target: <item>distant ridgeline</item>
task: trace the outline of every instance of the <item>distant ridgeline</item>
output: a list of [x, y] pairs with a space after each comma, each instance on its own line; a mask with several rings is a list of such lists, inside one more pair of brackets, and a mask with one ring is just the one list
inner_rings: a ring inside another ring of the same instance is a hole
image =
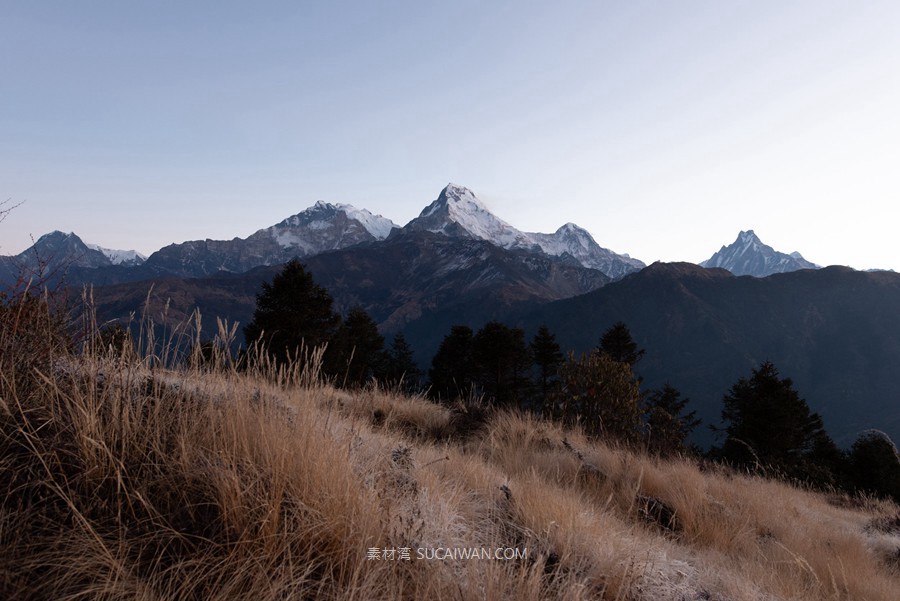
[[[0, 257], [0, 277], [6, 290], [22, 277], [49, 284], [93, 285], [100, 320], [123, 320], [146, 309], [155, 320], [186, 321], [195, 307], [201, 308], [204, 332], [215, 332], [217, 316], [249, 324], [262, 281], [271, 281], [288, 259], [300, 257], [316, 280], [333, 295], [335, 310], [345, 315], [356, 306], [365, 310], [387, 337], [403, 332], [421, 368], [427, 369], [444, 336], [457, 323], [477, 330], [492, 319], [523, 329], [528, 339], [545, 323], [565, 350], [586, 351], [597, 345], [600, 334], [617, 321], [625, 322], [647, 355], [635, 368], [647, 388], [670, 382], [689, 398], [706, 424], [718, 423], [724, 392], [737, 379], [765, 360], [772, 360], [824, 420], [829, 432], [846, 447], [862, 429], [877, 428], [900, 440], [900, 402], [895, 384], [900, 364], [900, 276], [891, 272], [859, 272], [837, 266], [820, 269], [797, 254], [778, 253], [749, 230], [704, 262], [709, 269], [690, 264], [645, 264], [599, 246], [587, 231], [567, 223], [551, 234], [523, 233], [492, 214], [470, 190], [451, 184], [409, 224], [401, 228], [390, 220], [350, 205], [321, 203], [247, 237], [228, 241], [200, 240], [170, 245], [145, 258], [132, 251], [113, 251], [84, 243], [75, 235], [55, 232], [39, 239], [34, 247], [14, 257]], [[696, 430], [700, 443], [711, 443], [711, 432]]]

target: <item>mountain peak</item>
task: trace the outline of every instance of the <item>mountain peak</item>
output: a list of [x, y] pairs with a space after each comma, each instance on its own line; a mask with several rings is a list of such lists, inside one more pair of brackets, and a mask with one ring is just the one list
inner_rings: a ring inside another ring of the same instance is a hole
[[94, 244], [86, 243], [86, 245], [89, 249], [97, 251], [107, 257], [112, 265], [136, 266], [141, 264], [148, 258], [135, 250], [111, 249]]
[[473, 192], [469, 189], [467, 187], [450, 182], [443, 189], [439, 197], [451, 201], [469, 200], [481, 204]]
[[24, 264], [33, 265], [32, 269], [38, 269], [38, 264], [43, 263], [65, 269], [72, 266], [94, 268], [113, 264], [109, 256], [96, 246], [87, 244], [77, 235], [73, 232], [64, 232], [55, 230], [41, 236], [30, 248], [17, 255], [17, 259]]
[[377, 240], [382, 240], [386, 239], [392, 230], [399, 228], [397, 224], [379, 214], [374, 214], [366, 209], [357, 209], [354, 205], [343, 203], [336, 203], [335, 208], [347, 215], [348, 219], [356, 220]]
[[54, 240], [67, 240], [73, 238], [80, 241], [80, 238], [72, 232], [63, 232], [59, 230], [54, 230], [39, 237], [36, 243], [46, 242]]
[[481, 239], [506, 249], [521, 249], [559, 257], [568, 257], [583, 266], [598, 270], [614, 279], [644, 266], [642, 262], [612, 252], [599, 246], [588, 232], [573, 223], [566, 223], [552, 234], [522, 232], [494, 215], [480, 199], [468, 188], [450, 182], [441, 192], [437, 199], [425, 208], [418, 217], [405, 226], [406, 231], [428, 231], [458, 238]]
[[466, 216], [473, 215], [481, 215], [483, 219], [503, 222], [494, 216], [484, 203], [468, 188], [450, 182], [441, 192], [436, 201], [430, 205], [436, 211], [446, 208], [449, 214], [454, 216], [454, 221], [466, 220]]
[[556, 230], [556, 233], [559, 234], [571, 233], [576, 234], [584, 233], [589, 235], [589, 233], [578, 225], [571, 222], [567, 222]]
[[504, 248], [531, 248], [533, 244], [526, 235], [494, 215], [472, 191], [462, 186], [450, 183], [441, 192], [437, 199], [427, 206], [418, 217], [413, 220], [404, 228], [411, 231], [427, 231], [444, 234], [450, 237], [486, 240]]
[[[284, 220], [268, 229], [281, 234], [286, 230], [300, 229], [323, 230], [334, 228], [334, 220], [342, 213], [346, 221], [355, 221], [376, 240], [384, 240], [394, 228], [400, 227], [388, 219], [364, 209], [357, 209], [354, 205], [343, 203], [331, 203], [319, 200], [312, 206]], [[289, 246], [295, 243], [296, 234], [292, 233], [288, 237], [280, 236], [279, 241], [284, 246]]]
[[816, 269], [818, 266], [806, 260], [797, 252], [788, 254], [777, 251], [770, 246], [764, 244], [754, 231], [750, 229], [739, 233], [732, 245], [724, 246], [709, 259], [700, 263], [700, 266], [708, 268], [724, 268], [736, 275], [749, 275], [757, 277], [763, 277], [776, 273], [790, 272], [802, 269]]

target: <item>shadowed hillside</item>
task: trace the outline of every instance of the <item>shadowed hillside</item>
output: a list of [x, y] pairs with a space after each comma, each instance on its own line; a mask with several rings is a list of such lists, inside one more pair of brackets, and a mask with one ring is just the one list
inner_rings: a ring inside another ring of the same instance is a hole
[[861, 272], [842, 267], [807, 270], [761, 278], [736, 277], [724, 270], [701, 268], [688, 263], [656, 264], [596, 291], [541, 307], [524, 321], [532, 329], [545, 322], [557, 334], [562, 346], [582, 350], [597, 345], [600, 333], [618, 320], [626, 322], [646, 355], [636, 368], [648, 387], [658, 387], [668, 380], [690, 398], [706, 423], [718, 424], [722, 395], [735, 380], [766, 359], [776, 363], [784, 375], [792, 379], [813, 410], [821, 414], [829, 431], [842, 446], [850, 445], [857, 433], [868, 428], [882, 429], [894, 439], [900, 439], [900, 405], [897, 389], [900, 355], [900, 275], [888, 272]]

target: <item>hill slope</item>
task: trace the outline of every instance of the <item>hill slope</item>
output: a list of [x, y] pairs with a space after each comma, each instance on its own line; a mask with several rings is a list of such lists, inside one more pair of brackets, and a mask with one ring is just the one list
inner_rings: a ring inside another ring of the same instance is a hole
[[[308, 374], [282, 377], [221, 372], [148, 370], [145, 363], [89, 357], [59, 357], [50, 384], [16, 380], [19, 397], [2, 387], [0, 462], [0, 597], [28, 601], [86, 598], [115, 600], [222, 599], [415, 599], [502, 600], [586, 599], [759, 601], [894, 600], [900, 587], [898, 509], [893, 505], [817, 495], [771, 481], [705, 469], [686, 461], [663, 462], [587, 440], [577, 432], [502, 412], [483, 420], [420, 399], [391, 396], [374, 390], [349, 395], [315, 383]], [[13, 383], [4, 372], [0, 387]]]

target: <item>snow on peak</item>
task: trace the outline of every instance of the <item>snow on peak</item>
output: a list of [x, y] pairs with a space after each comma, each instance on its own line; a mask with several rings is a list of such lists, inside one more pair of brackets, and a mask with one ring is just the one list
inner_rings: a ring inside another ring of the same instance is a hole
[[800, 269], [814, 269], [819, 267], [803, 258], [799, 253], [786, 254], [779, 252], [762, 242], [753, 230], [742, 231], [730, 246], [724, 246], [707, 260], [700, 263], [702, 267], [711, 268], [715, 267], [727, 269], [736, 275], [750, 275], [758, 277], [764, 277], [772, 274], [793, 271]]
[[358, 209], [351, 204], [338, 203], [334, 204], [320, 200], [303, 211], [259, 232], [274, 239], [281, 248], [286, 249], [301, 250], [304, 255], [340, 248], [357, 243], [374, 240], [384, 240], [397, 225], [388, 219], [364, 209]]
[[[356, 221], [377, 240], [382, 240], [386, 238], [392, 229], [399, 227], [390, 220], [380, 215], [376, 215], [365, 209], [358, 209], [351, 204], [339, 203], [334, 204], [319, 200], [312, 206], [297, 214], [268, 229], [277, 230], [276, 236], [283, 234], [285, 229], [302, 228], [314, 230], [325, 230], [333, 227], [335, 216], [339, 213], [343, 213], [347, 219]], [[292, 242], [285, 242], [285, 244], [292, 244]]]
[[399, 227], [389, 219], [372, 213], [366, 209], [358, 209], [352, 205], [340, 203], [334, 206], [345, 213], [349, 219], [353, 219], [361, 223], [370, 234], [378, 240], [386, 239], [392, 230]]
[[54, 230], [54, 231], [44, 234], [38, 238], [38, 242], [53, 239], [68, 239], [75, 236], [74, 232], [70, 232], [66, 233], [59, 230]]
[[484, 207], [483, 203], [481, 202], [471, 190], [465, 187], [451, 182], [447, 184], [441, 193], [441, 197], [443, 197], [449, 202], [465, 202], [472, 203]]
[[462, 186], [450, 183], [443, 189], [436, 203], [442, 207], [446, 207], [450, 215], [457, 219], [471, 222], [473, 217], [484, 223], [495, 221], [507, 226], [512, 227], [507, 224], [492, 214], [485, 204], [475, 196], [472, 191]]
[[450, 183], [443, 189], [438, 198], [423, 210], [419, 216], [407, 225], [410, 229], [429, 231], [454, 236], [486, 240], [504, 248], [529, 248], [534, 245], [527, 235], [495, 216], [482, 201], [478, 199], [472, 191], [462, 186]]
[[544, 253], [553, 256], [568, 256], [586, 267], [598, 269], [611, 277], [617, 277], [644, 266], [642, 262], [616, 254], [599, 246], [587, 231], [572, 223], [565, 224], [552, 234], [522, 232], [494, 215], [472, 191], [462, 186], [450, 183], [442, 191], [438, 198], [422, 211], [420, 215], [406, 226], [409, 230], [434, 232], [453, 237], [481, 239], [506, 249], [522, 249]]
[[113, 265], [138, 265], [144, 262], [147, 257], [134, 250], [109, 249], [95, 244], [84, 243], [87, 247], [100, 252], [108, 258]]

